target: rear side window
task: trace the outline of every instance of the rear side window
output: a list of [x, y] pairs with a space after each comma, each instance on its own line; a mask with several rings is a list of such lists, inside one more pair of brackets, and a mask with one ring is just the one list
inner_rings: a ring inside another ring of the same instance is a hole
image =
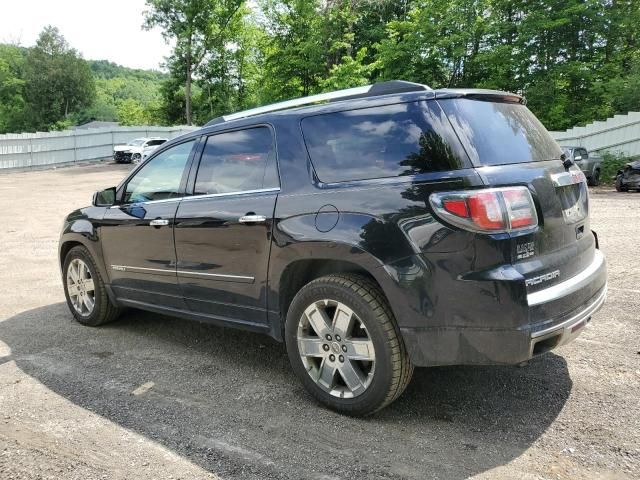
[[475, 164], [486, 165], [497, 165], [551, 160], [560, 158], [562, 150], [537, 118], [524, 105], [516, 103], [493, 102], [473, 99], [447, 99], [437, 101], [446, 113], [471, 159]]
[[268, 127], [258, 127], [219, 134], [208, 137], [197, 173], [194, 195], [228, 193], [248, 191], [279, 186], [275, 158], [275, 151], [271, 132]]
[[434, 101], [418, 101], [325, 114], [304, 118], [302, 122], [303, 133], [310, 157], [319, 179], [328, 183], [344, 181], [411, 175], [429, 172], [459, 169], [468, 166], [468, 159], [440, 107]]

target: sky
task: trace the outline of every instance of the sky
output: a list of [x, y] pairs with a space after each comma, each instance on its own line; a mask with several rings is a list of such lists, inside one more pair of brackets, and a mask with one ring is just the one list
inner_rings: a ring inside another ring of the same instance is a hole
[[145, 31], [141, 28], [143, 21], [143, 12], [146, 8], [144, 0], [0, 0], [0, 43], [12, 43], [27, 47], [33, 46], [41, 30], [47, 25], [52, 25], [57, 27], [70, 45], [77, 50], [88, 60], [108, 60], [127, 67], [147, 69], [160, 69], [164, 58], [170, 54], [171, 48], [162, 38], [160, 30]]

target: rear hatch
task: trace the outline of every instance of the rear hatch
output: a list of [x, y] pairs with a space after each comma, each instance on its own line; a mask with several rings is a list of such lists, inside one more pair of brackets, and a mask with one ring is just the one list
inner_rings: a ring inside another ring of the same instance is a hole
[[[565, 168], [561, 156], [563, 152], [544, 127], [523, 103], [520, 97], [499, 92], [471, 91], [442, 91], [436, 96], [483, 181], [490, 187], [515, 186], [527, 186], [531, 192], [537, 209], [539, 227], [533, 231], [492, 237], [509, 261], [526, 279], [527, 294], [567, 280], [587, 268], [594, 260], [596, 241], [590, 229], [588, 191], [585, 177], [576, 165]], [[540, 317], [564, 315], [581, 306], [597, 292], [586, 289], [553, 305], [547, 305], [554, 311], [539, 311]]]

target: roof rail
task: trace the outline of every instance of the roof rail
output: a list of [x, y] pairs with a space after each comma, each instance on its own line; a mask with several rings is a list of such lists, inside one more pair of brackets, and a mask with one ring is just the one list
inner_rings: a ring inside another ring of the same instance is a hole
[[337, 101], [406, 92], [432, 90], [426, 85], [399, 80], [382, 82], [371, 85], [340, 90], [308, 96], [263, 106], [215, 118], [204, 126], [208, 126], [224, 122], [271, 112], [323, 102], [330, 101]]

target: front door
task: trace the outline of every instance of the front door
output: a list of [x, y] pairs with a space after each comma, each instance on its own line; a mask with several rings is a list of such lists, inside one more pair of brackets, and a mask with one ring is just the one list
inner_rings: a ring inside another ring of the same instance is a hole
[[196, 140], [190, 140], [163, 151], [138, 170], [125, 185], [119, 204], [107, 209], [100, 232], [105, 262], [110, 275], [111, 285], [117, 297], [125, 300], [185, 309], [177, 282], [175, 248], [173, 234], [175, 214], [184, 192], [186, 171]]
[[194, 312], [207, 314], [220, 319], [253, 325], [266, 323], [266, 286], [271, 237], [272, 219], [279, 187], [272, 132], [269, 127], [264, 126], [222, 133], [208, 137], [195, 178], [193, 196], [184, 198], [177, 209], [175, 233], [178, 281], [188, 307]]

